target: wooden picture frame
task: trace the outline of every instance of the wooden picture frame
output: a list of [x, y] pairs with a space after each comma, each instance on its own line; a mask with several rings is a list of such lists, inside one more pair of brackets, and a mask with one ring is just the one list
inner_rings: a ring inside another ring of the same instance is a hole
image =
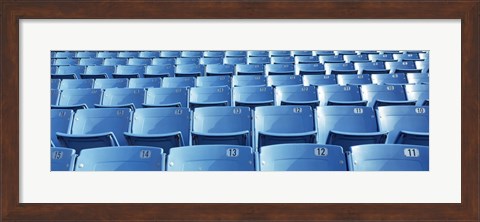
[[[1, 106], [1, 219], [5, 221], [22, 220], [156, 220], [318, 220], [448, 220], [479, 221], [479, 215], [479, 105], [479, 23], [480, 1], [388, 1], [384, 2], [370, 1], [310, 1], [306, 2], [284, 1], [162, 1], [77, 1], [73, 0], [51, 1], [44, 0], [32, 1], [5, 0], [0, 3], [2, 20], [0, 24], [1, 40], [1, 74], [0, 78]], [[29, 204], [19, 203], [19, 34], [19, 19], [286, 19], [461, 19], [461, 49], [462, 53], [461, 70], [461, 126], [461, 203], [429, 204]]]

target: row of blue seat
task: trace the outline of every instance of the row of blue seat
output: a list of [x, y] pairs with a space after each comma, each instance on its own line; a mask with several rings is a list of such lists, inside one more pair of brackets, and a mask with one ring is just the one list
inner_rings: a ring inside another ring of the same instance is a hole
[[343, 86], [339, 85], [310, 86], [296, 85], [290, 85], [273, 87], [267, 86], [230, 87], [226, 86], [219, 86], [184, 88], [121, 88], [91, 89], [92, 82], [86, 80], [85, 89], [77, 89], [51, 90], [51, 107], [57, 109], [76, 109], [126, 107], [134, 109], [145, 107], [188, 107], [193, 110], [198, 107], [215, 106], [245, 106], [254, 109], [259, 106], [286, 105], [308, 105], [314, 109], [318, 106], [335, 105], [356, 105], [374, 107], [392, 105], [429, 105], [429, 85], [377, 85], [373, 84], [360, 86], [352, 85]]
[[168, 153], [169, 148], [190, 145], [222, 144], [252, 146], [258, 149], [263, 146], [286, 143], [309, 143], [332, 144], [342, 146], [345, 150], [349, 150], [350, 146], [362, 144], [390, 143], [428, 145], [429, 119], [428, 107], [402, 106], [392, 106], [380, 107], [376, 110], [370, 107], [354, 106], [332, 106], [318, 107], [315, 111], [309, 106], [266, 106], [258, 107], [253, 111], [246, 107], [209, 107], [197, 108], [193, 113], [187, 108], [161, 108], [137, 109], [133, 111], [127, 108], [83, 109], [75, 113], [71, 110], [51, 110], [51, 136], [52, 146], [56, 146], [72, 148], [78, 151], [94, 147], [135, 145], [161, 147]]
[[389, 144], [378, 144], [353, 146], [346, 157], [341, 147], [333, 145], [303, 144], [281, 144], [261, 147], [260, 152], [254, 152], [251, 147], [226, 145], [203, 145], [172, 148], [167, 156], [161, 148], [141, 146], [107, 147], [87, 149], [81, 151], [78, 159], [75, 150], [66, 148], [51, 148], [51, 171], [165, 171], [289, 171], [420, 171], [429, 171], [429, 148], [425, 146]]
[[[149, 60], [149, 64], [127, 65], [79, 65], [51, 66], [51, 78], [63, 79], [98, 78], [133, 78], [156, 77], [171, 77], [175, 76], [180, 77], [190, 76], [227, 75], [301, 75], [324, 74], [372, 74], [405, 73], [429, 73], [429, 68], [428, 61], [379, 62], [338, 63], [327, 63], [323, 64], [319, 63], [297, 64], [276, 64], [260, 63], [238, 64], [234, 65], [230, 64], [212, 64], [204, 65], [195, 63], [193, 64], [159, 64], [151, 65]], [[263, 57], [252, 57], [258, 59]]]
[[370, 55], [381, 55], [380, 57], [396, 55], [398, 59], [428, 59], [429, 51], [415, 50], [400, 51], [396, 50], [359, 50], [355, 51], [351, 50], [273, 50], [269, 51], [259, 50], [246, 50], [208, 51], [196, 51], [188, 50], [184, 51], [160, 50], [151, 50], [149, 51], [51, 51], [51, 58], [159, 58], [194, 57], [192, 58], [207, 57], [213, 58], [222, 57], [263, 57], [267, 56], [272, 57], [299, 56], [331, 56], [335, 55], [348, 56], [353, 56], [357, 55], [361, 56]]
[[51, 79], [51, 89], [95, 88], [157, 88], [162, 87], [169, 88], [184, 87], [233, 86], [265, 86], [294, 85], [302, 84], [307, 86], [312, 85], [316, 86], [321, 85], [329, 85], [333, 84], [346, 85], [381, 84], [428, 84], [429, 80], [429, 74], [417, 73], [412, 73], [406, 74], [401, 73], [397, 74], [365, 74], [353, 75], [347, 74], [315, 75], [293, 76], [295, 75], [281, 76], [222, 76], [179, 77], [150, 78], [112, 79]]

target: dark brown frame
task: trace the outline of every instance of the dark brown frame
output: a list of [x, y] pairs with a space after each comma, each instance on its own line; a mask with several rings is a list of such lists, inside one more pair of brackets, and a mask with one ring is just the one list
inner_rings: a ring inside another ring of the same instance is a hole
[[[1, 62], [0, 88], [1, 92], [1, 212], [3, 220], [139, 220], [343, 220], [453, 220], [480, 221], [479, 210], [479, 69], [479, 26], [480, 4], [478, 0], [450, 1], [391, 1], [381, 2], [373, 0], [367, 1], [346, 0], [337, 2], [329, 1], [248, 1], [226, 2], [208, 0], [191, 2], [185, 1], [114, 1], [36, 0], [5, 0], [0, 2]], [[461, 78], [461, 122], [462, 126], [461, 145], [461, 204], [23, 204], [19, 202], [19, 19], [87, 19], [268, 19], [453, 19], [461, 19], [462, 49]]]

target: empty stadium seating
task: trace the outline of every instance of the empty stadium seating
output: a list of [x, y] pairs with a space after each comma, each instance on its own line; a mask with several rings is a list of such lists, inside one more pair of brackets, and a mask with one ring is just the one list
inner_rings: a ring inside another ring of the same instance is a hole
[[236, 170], [287, 171], [428, 170], [429, 120], [429, 51], [411, 50], [244, 50], [211, 51], [191, 50], [184, 51], [134, 50], [128, 51], [52, 51], [50, 60], [51, 124], [51, 171], [93, 170], [120, 171], [152, 170], [191, 171], [200, 170], [221, 171]]

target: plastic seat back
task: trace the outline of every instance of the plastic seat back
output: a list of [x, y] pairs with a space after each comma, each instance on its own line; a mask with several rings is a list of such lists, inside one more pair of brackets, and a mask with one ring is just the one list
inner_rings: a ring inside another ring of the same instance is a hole
[[255, 75], [250, 75], [238, 76], [236, 75], [232, 77], [232, 85], [235, 86], [265, 86], [267, 85], [267, 81], [265, 76]]
[[405, 74], [403, 73], [397, 73], [393, 74], [371, 74], [371, 79], [373, 84], [381, 85], [382, 84], [407, 84], [408, 82]]
[[128, 85], [128, 79], [124, 78], [120, 78], [122, 79], [95, 79], [94, 86], [93, 88], [98, 89], [117, 88], [126, 88]]
[[429, 127], [429, 107], [427, 106], [420, 107], [412, 106], [387, 106], [383, 107], [378, 107], [377, 113], [377, 117], [380, 131], [385, 131], [389, 132], [386, 143], [402, 143], [407, 144], [428, 145], [429, 143], [428, 139]]
[[60, 85], [60, 89], [62, 90], [67, 89], [73, 89], [88, 88], [92, 88], [93, 86], [93, 79], [63, 79]]
[[216, 87], [195, 87], [190, 89], [190, 108], [195, 109], [196, 107], [213, 106], [231, 106], [231, 91], [230, 87], [226, 86], [218, 86]]
[[154, 65], [146, 66], [144, 76], [146, 78], [169, 77], [174, 77], [175, 72], [175, 68], [174, 65], [168, 64], [164, 64], [162, 65]]
[[191, 77], [204, 76], [205, 74], [205, 67], [204, 65], [200, 65], [190, 64], [188, 65], [177, 65], [175, 69], [175, 76], [178, 77], [186, 77], [190, 76]]
[[247, 57], [247, 64], [256, 64], [261, 65], [270, 64], [271, 62], [271, 61], [270, 57]]
[[372, 80], [370, 74], [341, 74], [337, 75], [337, 81], [339, 85], [359, 85], [372, 84]]
[[336, 75], [303, 75], [303, 82], [305, 86], [309, 86], [310, 85], [314, 86], [327, 85], [336, 85], [337, 83]]
[[126, 107], [141, 108], [144, 101], [145, 93], [144, 89], [126, 88], [108, 88], [110, 89], [105, 89], [102, 97], [101, 106], [104, 107]]
[[203, 57], [205, 58], [200, 58], [199, 63], [200, 64], [205, 65], [222, 64], [223, 64], [223, 56], [222, 58], [218, 57]]
[[198, 87], [202, 87], [221, 86], [226, 86], [231, 87], [231, 77], [229, 76], [202, 76], [196, 78], [196, 86]]
[[321, 75], [326, 73], [324, 72], [326, 72], [323, 64], [317, 63], [306, 63], [304, 64], [296, 64], [295, 67], [296, 71], [296, 75]]
[[104, 147], [82, 150], [76, 162], [75, 171], [165, 171], [165, 155], [161, 148], [141, 146], [122, 146], [120, 147]]
[[128, 87], [131, 88], [157, 88], [161, 87], [162, 79], [157, 77], [158, 78], [133, 78], [129, 80]]
[[331, 105], [343, 105], [341, 104], [350, 105], [358, 105], [362, 104], [366, 105], [367, 102], [362, 100], [359, 87], [354, 85], [345, 86], [335, 85], [324, 85], [322, 86], [318, 86], [317, 90], [318, 92], [318, 96], [322, 106]]
[[76, 154], [74, 149], [59, 147], [52, 147], [51, 150], [51, 171], [73, 171], [74, 169], [75, 161], [77, 157], [77, 154]]
[[425, 146], [392, 144], [373, 144], [371, 145], [363, 145], [353, 146], [351, 152], [348, 157], [350, 171], [429, 171], [429, 147]]
[[295, 86], [279, 86], [275, 88], [275, 97], [276, 105], [306, 105], [311, 106], [314, 110], [319, 104], [318, 95], [315, 86], [293, 85]]
[[355, 68], [353, 63], [325, 63], [325, 66], [326, 74], [357, 74], [358, 72]]
[[87, 78], [90, 76], [92, 76], [92, 78], [113, 78], [113, 74], [115, 71], [115, 66], [107, 66], [103, 65], [105, 66], [87, 66], [85, 73], [86, 74], [81, 77], [83, 78]]
[[147, 89], [144, 107], [188, 107], [188, 92], [187, 88], [150, 88]]
[[414, 85], [406, 85], [404, 86], [406, 93], [407, 99], [413, 101], [417, 101], [417, 106], [421, 106], [422, 105], [427, 101], [429, 100], [429, 85], [421, 84], [418, 84]]
[[269, 64], [265, 65], [265, 71], [267, 75], [295, 75], [295, 67], [292, 62], [292, 64]]
[[193, 146], [173, 148], [170, 151], [167, 161], [167, 171], [255, 171], [254, 157], [254, 153], [251, 147], [230, 145], [199, 145], [197, 146]]
[[384, 62], [376, 61], [378, 62], [359, 62], [354, 64], [355, 69], [357, 69], [359, 74], [386, 74], [390, 72], [388, 71], [390, 70], [386, 69]]
[[58, 106], [62, 106], [66, 108], [73, 109], [72, 107], [79, 106], [84, 106], [81, 108], [94, 108], [94, 105], [100, 103], [102, 94], [102, 90], [98, 89], [65, 89], [67, 90], [62, 90], [62, 91], [59, 98]]
[[238, 64], [234, 67], [236, 67], [236, 75], [264, 75], [265, 73], [264, 65], [260, 64]]
[[270, 86], [274, 86], [293, 85], [303, 85], [303, 83], [302, 76], [296, 75], [275, 75], [271, 76], [267, 76], [267, 85]]
[[206, 66], [206, 75], [226, 75], [231, 76], [235, 73], [234, 68], [235, 70], [235, 66], [234, 65], [222, 64], [212, 64]]
[[163, 79], [163, 83], [162, 87], [167, 88], [177, 88], [181, 87], [186, 88], [195, 87], [196, 81], [194, 77], [166, 77], [164, 78]]
[[[368, 106], [375, 107], [379, 106], [384, 102], [407, 102], [405, 91], [403, 87], [399, 85], [378, 85], [372, 84], [370, 85], [362, 85], [361, 88], [362, 98], [368, 101]], [[414, 101], [410, 105], [415, 105]], [[393, 104], [385, 104], [388, 105], [395, 105]]]
[[308, 144], [279, 144], [277, 145], [273, 145], [261, 147], [259, 158], [259, 170], [262, 171], [347, 171], [347, 163], [342, 149], [340, 146], [330, 145]]
[[246, 86], [242, 87], [233, 87], [233, 100], [235, 106], [245, 106], [251, 109], [255, 109], [255, 107], [262, 106], [269, 106], [274, 105], [274, 92], [273, 87], [263, 86]]
[[52, 142], [54, 146], [59, 146], [61, 145], [56, 136], [56, 132], [67, 133], [69, 133], [71, 129], [73, 120], [74, 113], [73, 110], [67, 109], [51, 109], [50, 114], [51, 112], [51, 124], [50, 128], [51, 134], [51, 142]]

